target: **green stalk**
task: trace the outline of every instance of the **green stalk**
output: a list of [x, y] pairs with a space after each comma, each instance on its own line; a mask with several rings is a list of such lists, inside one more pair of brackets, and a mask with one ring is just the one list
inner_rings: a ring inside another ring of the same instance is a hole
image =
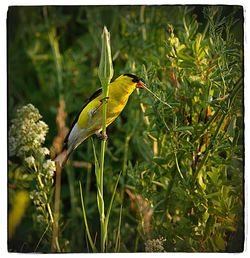
[[109, 85], [110, 81], [113, 76], [113, 68], [111, 55], [110, 40], [110, 34], [105, 26], [102, 35], [102, 50], [100, 63], [98, 73], [100, 81], [101, 81], [103, 98], [102, 115], [102, 128], [103, 140], [101, 144], [100, 159], [100, 168], [98, 169], [98, 173], [97, 178], [100, 180], [97, 180], [98, 188], [97, 195], [97, 199], [100, 219], [101, 229], [101, 252], [105, 252], [105, 249], [107, 237], [107, 229], [105, 221], [104, 205], [103, 190], [103, 184], [104, 164], [105, 158], [106, 136], [106, 129], [107, 107], [107, 101], [109, 93]]
[[[105, 155], [106, 139], [104, 138], [102, 142], [101, 143], [100, 163], [100, 175], [99, 182], [101, 183], [100, 185], [100, 189], [102, 196], [103, 194], [103, 179], [104, 165]], [[104, 137], [106, 136], [106, 127], [107, 109], [107, 101], [104, 101], [102, 113], [102, 133]], [[105, 95], [104, 93], [104, 98], [108, 97], [108, 89]]]
[[117, 232], [116, 238], [115, 249], [115, 253], [118, 253], [120, 251], [121, 237], [120, 228], [121, 230], [121, 225], [122, 211], [123, 207], [121, 204], [120, 211], [119, 220]]
[[93, 252], [97, 252], [97, 250], [93, 241], [89, 230], [87, 218], [86, 214], [84, 201], [83, 197], [82, 190], [81, 182], [79, 181], [80, 192], [80, 196], [82, 208], [82, 211], [84, 222], [85, 227], [88, 239], [91, 246]]
[[[43, 193], [44, 197], [46, 201], [46, 205], [49, 213], [50, 218], [50, 222], [53, 224], [54, 223], [54, 219], [52, 213], [51, 206], [50, 208], [50, 203], [48, 202], [48, 198], [46, 193], [44, 191]], [[42, 190], [43, 188], [44, 190], [44, 185], [42, 181], [41, 177], [37, 172], [37, 176], [39, 184]]]

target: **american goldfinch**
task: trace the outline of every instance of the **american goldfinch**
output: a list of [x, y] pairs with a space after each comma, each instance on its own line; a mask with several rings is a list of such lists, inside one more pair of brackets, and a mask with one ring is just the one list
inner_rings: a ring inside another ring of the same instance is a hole
[[[85, 140], [90, 136], [94, 134], [99, 136], [102, 129], [102, 105], [104, 100], [102, 93], [102, 89], [100, 88], [90, 97], [84, 105], [82, 109], [74, 121], [68, 134], [65, 139], [62, 151], [55, 159], [61, 167], [65, 164], [71, 152], [75, 149]], [[134, 75], [130, 74], [125, 74], [120, 76], [109, 85], [109, 95], [107, 105], [107, 109], [106, 126], [110, 125], [119, 115], [125, 107], [130, 95], [131, 95], [136, 88], [144, 88], [145, 86], [141, 79]]]

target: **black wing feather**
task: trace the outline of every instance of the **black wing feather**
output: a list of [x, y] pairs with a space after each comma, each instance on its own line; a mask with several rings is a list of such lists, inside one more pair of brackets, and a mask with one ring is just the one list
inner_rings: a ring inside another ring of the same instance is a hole
[[63, 147], [63, 151], [65, 149], [67, 149], [67, 144], [68, 138], [72, 129], [77, 121], [82, 111], [89, 103], [100, 95], [102, 94], [102, 88], [99, 88], [98, 90], [91, 95], [89, 99], [87, 99], [87, 100], [80, 111], [79, 112], [74, 120], [66, 137], [65, 138]]

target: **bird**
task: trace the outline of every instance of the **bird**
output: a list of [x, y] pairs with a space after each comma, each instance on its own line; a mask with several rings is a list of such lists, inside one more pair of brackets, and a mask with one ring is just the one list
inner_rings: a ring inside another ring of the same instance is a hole
[[130, 95], [133, 93], [136, 88], [142, 88], [146, 87], [142, 79], [133, 74], [126, 73], [126, 74], [121, 75], [109, 84], [109, 94], [107, 99], [103, 97], [102, 92], [102, 88], [100, 88], [94, 93], [90, 97], [85, 103], [73, 122], [71, 127], [64, 141], [62, 150], [53, 161], [58, 162], [61, 168], [65, 165], [71, 153], [84, 141], [91, 136], [95, 134], [102, 139], [106, 139], [107, 136], [101, 133], [102, 129], [102, 106], [105, 100], [107, 103], [107, 107], [106, 126], [109, 126], [120, 114], [126, 105]]

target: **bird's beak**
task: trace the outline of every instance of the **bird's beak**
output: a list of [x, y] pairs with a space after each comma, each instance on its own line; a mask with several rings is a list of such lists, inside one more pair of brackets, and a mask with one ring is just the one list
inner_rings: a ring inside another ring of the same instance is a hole
[[144, 88], [145, 86], [145, 85], [141, 80], [136, 84], [136, 88]]

